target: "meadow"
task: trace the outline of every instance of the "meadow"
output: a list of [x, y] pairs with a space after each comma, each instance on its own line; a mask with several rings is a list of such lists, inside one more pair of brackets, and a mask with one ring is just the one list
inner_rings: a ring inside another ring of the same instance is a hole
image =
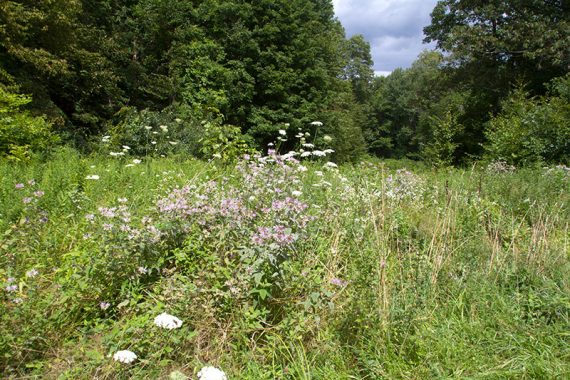
[[[323, 156], [305, 160], [289, 155], [246, 156], [231, 165], [182, 157], [154, 158], [83, 156], [65, 147], [47, 161], [26, 163], [0, 162], [0, 374], [6, 379], [195, 379], [202, 366], [214, 366], [224, 371], [228, 379], [394, 379], [461, 378], [484, 379], [560, 379], [570, 377], [570, 170], [566, 167], [513, 168], [503, 163], [476, 164], [468, 168], [435, 170], [416, 162], [370, 160], [338, 167]], [[131, 350], [137, 358], [128, 364], [113, 359], [117, 351]], [[173, 325], [157, 323], [156, 318], [166, 312], [179, 320]]]

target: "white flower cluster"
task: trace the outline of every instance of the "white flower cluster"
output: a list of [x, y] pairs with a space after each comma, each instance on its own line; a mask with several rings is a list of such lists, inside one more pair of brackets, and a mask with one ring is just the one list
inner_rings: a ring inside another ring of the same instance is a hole
[[122, 350], [117, 352], [113, 355], [113, 359], [122, 363], [129, 364], [136, 360], [137, 359], [137, 355], [133, 352], [128, 350]]
[[204, 367], [199, 371], [197, 375], [199, 380], [227, 380], [227, 377], [225, 373], [219, 369], [214, 367], [209, 366], [205, 366], [207, 367]]
[[488, 165], [486, 169], [487, 172], [499, 174], [504, 173], [511, 174], [509, 173], [514, 173], [516, 169], [516, 167], [512, 165], [509, 165], [506, 161], [502, 160], [498, 160], [490, 163]]
[[154, 318], [154, 324], [159, 327], [171, 330], [176, 329], [181, 327], [183, 322], [178, 318], [174, 316], [170, 315], [166, 313], [161, 313], [161, 314]]

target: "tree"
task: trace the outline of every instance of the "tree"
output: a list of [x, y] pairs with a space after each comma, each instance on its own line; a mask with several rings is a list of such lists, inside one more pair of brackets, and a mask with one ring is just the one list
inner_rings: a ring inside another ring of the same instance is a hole
[[544, 91], [543, 84], [553, 78], [565, 74], [570, 68], [570, 3], [565, 0], [444, 0], [438, 2], [431, 15], [431, 25], [424, 28], [425, 42], [435, 41], [439, 49], [451, 53], [450, 60], [453, 66], [467, 68], [480, 78], [482, 73], [486, 76], [484, 84], [492, 89], [504, 88], [516, 78], [530, 83], [533, 91]]
[[359, 103], [364, 104], [368, 101], [370, 97], [371, 85], [374, 78], [374, 72], [372, 68], [373, 62], [370, 50], [370, 44], [366, 41], [362, 35], [354, 35], [346, 42], [346, 59], [347, 63], [344, 69], [344, 73], [343, 78], [351, 82], [354, 95]]

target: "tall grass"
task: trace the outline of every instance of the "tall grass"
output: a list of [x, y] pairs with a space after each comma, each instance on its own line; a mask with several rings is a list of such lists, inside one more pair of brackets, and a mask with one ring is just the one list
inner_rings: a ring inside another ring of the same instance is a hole
[[[156, 211], [156, 202], [186, 184], [197, 186], [185, 197], [200, 196], [202, 187], [211, 182], [210, 199], [245, 198], [247, 188], [256, 193], [250, 204], [270, 200], [272, 192], [260, 192], [236, 169], [184, 159], [146, 160], [132, 167], [129, 160], [82, 156], [64, 150], [51, 161], [26, 165], [0, 164], [0, 279], [2, 283], [0, 364], [4, 378], [165, 378], [176, 369], [192, 378], [203, 364], [221, 366], [231, 379], [525, 378], [564, 378], [570, 376], [570, 342], [568, 335], [570, 308], [569, 259], [570, 177], [564, 169], [521, 169], [511, 173], [497, 173], [478, 168], [433, 171], [422, 166], [406, 172], [398, 162], [369, 162], [326, 171], [319, 162], [302, 163], [310, 169], [279, 183], [283, 171], [270, 165], [262, 172], [260, 184], [279, 184], [281, 192], [299, 191], [312, 221], [297, 231], [296, 242], [280, 247], [255, 248], [248, 234], [263, 222], [247, 227], [217, 216], [212, 225], [187, 225], [170, 216], [154, 223], [165, 235], [151, 245], [108, 237], [100, 231], [101, 226], [84, 218], [127, 197], [126, 207], [133, 222]], [[166, 309], [185, 321], [182, 329], [166, 333], [155, 329], [151, 319]], [[112, 361], [112, 352], [128, 348], [138, 353], [139, 361], [127, 366]], [[30, 206], [21, 201], [30, 191], [44, 191]], [[140, 261], [148, 267], [148, 275], [130, 274]], [[253, 265], [259, 265], [259, 277], [254, 281], [248, 274]], [[112, 306], [106, 311], [98, 307], [103, 296]], [[30, 269], [38, 269], [39, 276], [25, 276]], [[250, 261], [268, 255], [270, 261]], [[104, 260], [118, 260], [111, 267]], [[18, 290], [4, 290], [15, 283]], [[85, 179], [97, 173], [99, 180]], [[288, 219], [293, 227], [300, 219]], [[87, 236], [100, 233], [95, 241]]]

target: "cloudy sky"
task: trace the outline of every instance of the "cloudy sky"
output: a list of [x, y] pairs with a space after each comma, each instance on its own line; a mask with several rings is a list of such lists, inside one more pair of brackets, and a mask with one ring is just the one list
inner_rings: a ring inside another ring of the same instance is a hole
[[398, 67], [408, 68], [421, 51], [432, 46], [423, 44], [423, 27], [430, 23], [430, 14], [438, 0], [333, 0], [336, 14], [346, 30], [348, 37], [361, 33], [370, 44], [374, 62], [374, 69], [377, 75], [385, 75]]

